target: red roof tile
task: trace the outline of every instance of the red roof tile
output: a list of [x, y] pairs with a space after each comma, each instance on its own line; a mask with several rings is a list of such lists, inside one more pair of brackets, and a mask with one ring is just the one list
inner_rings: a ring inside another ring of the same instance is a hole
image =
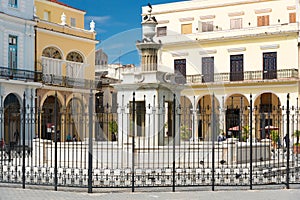
[[86, 12], [84, 10], [78, 9], [68, 5], [64, 3], [60, 2], [57, 0], [48, 0], [48, 1], [56, 3], [60, 5], [64, 6], [75, 9], [81, 11]]

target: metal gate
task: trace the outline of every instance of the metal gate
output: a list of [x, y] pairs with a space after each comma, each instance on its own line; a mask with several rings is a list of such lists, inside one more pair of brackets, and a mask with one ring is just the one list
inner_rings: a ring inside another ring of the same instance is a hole
[[[38, 108], [27, 108], [24, 100], [20, 115], [21, 116], [20, 145], [14, 146], [2, 140], [0, 152], [0, 183], [19, 183], [23, 185], [49, 185], [55, 188], [60, 187], [86, 187], [90, 193], [93, 188], [131, 188], [133, 192], [138, 187], [168, 187], [175, 191], [176, 187], [195, 187], [210, 186], [213, 191], [215, 187], [230, 186], [247, 186], [252, 190], [253, 186], [285, 184], [288, 189], [293, 184], [300, 184], [299, 160], [300, 147], [293, 144], [299, 142], [298, 120], [299, 114], [297, 105], [292, 110], [288, 98], [284, 111], [280, 106], [281, 112], [269, 114], [267, 109], [257, 109], [253, 108], [252, 98], [247, 112], [241, 110], [229, 111], [227, 119], [222, 118], [212, 95], [210, 108], [206, 107], [194, 106], [174, 97], [173, 102], [165, 102], [160, 105], [151, 106], [136, 100], [134, 94], [130, 105], [100, 105], [94, 110], [94, 98], [91, 92], [89, 100], [88, 113], [81, 109], [59, 113], [59, 106], [54, 98], [53, 112], [44, 112]], [[220, 127], [220, 123], [225, 123], [228, 127], [222, 131]], [[1, 123], [5, 116], [1, 113]], [[1, 132], [0, 137], [3, 138], [5, 133]], [[235, 134], [228, 134], [229, 130]]]

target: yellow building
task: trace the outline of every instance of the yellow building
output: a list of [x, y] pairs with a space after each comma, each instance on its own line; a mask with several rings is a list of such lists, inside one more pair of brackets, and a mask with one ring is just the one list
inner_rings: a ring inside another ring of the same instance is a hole
[[[298, 109], [299, 83], [299, 1], [287, 0], [196, 0], [154, 5], [152, 12], [158, 23], [156, 41], [160, 40], [163, 45], [158, 57], [159, 66], [157, 70], [178, 73], [185, 77], [187, 89], [182, 92], [186, 103], [192, 106], [192, 111], [195, 121], [190, 122], [195, 130], [194, 138], [207, 139], [211, 128], [212, 96], [216, 96], [214, 102], [215, 106], [214, 110], [220, 120], [218, 128], [228, 135], [242, 128], [252, 125], [254, 136], [260, 139], [267, 137], [267, 133], [263, 131], [268, 124], [279, 130], [281, 137], [285, 135], [285, 128], [286, 120], [283, 115], [285, 111], [283, 105], [287, 104], [287, 93], [290, 93], [290, 105]], [[249, 120], [250, 97], [251, 93], [253, 102], [253, 121]], [[298, 128], [299, 121], [293, 121], [292, 131]], [[147, 14], [149, 7], [143, 7], [143, 17]]]
[[[85, 122], [81, 115], [87, 111], [87, 105], [90, 89], [95, 87], [95, 45], [99, 42], [95, 40], [96, 34], [94, 30], [95, 25], [93, 21], [90, 24], [91, 30], [84, 30], [84, 19], [85, 11], [74, 8], [55, 0], [35, 0], [36, 16], [37, 25], [36, 30], [36, 71], [42, 71], [44, 86], [37, 90], [39, 112], [41, 112], [40, 127], [39, 137], [46, 139], [54, 139], [54, 129], [59, 133], [58, 136], [60, 140], [64, 141], [68, 134], [75, 137], [80, 140], [86, 137], [84, 134]], [[56, 122], [58, 127], [53, 127]]]

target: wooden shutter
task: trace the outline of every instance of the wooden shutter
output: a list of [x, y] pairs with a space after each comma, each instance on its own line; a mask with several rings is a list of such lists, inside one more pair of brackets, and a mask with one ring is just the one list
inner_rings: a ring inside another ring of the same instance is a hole
[[289, 23], [295, 23], [296, 21], [296, 13], [289, 13]]
[[265, 15], [267, 16], [258, 16], [257, 19], [257, 26], [268, 26], [269, 24], [269, 15]]
[[257, 26], [263, 26], [263, 16], [258, 16], [257, 19]]
[[192, 32], [192, 24], [191, 23], [189, 24], [182, 24], [181, 27], [181, 33], [184, 34], [191, 34]]
[[264, 16], [264, 26], [268, 26], [269, 24], [269, 15], [265, 15], [267, 16]]

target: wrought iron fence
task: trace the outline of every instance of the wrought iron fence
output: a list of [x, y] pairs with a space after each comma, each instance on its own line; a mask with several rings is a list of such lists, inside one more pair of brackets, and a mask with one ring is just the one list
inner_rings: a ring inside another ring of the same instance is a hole
[[196, 75], [188, 75], [187, 74], [186, 79], [188, 83], [199, 83], [220, 82], [241, 81], [255, 81], [259, 80], [280, 79], [280, 80], [287, 79], [298, 79], [298, 70], [296, 69], [279, 69], [281, 70], [269, 71], [260, 71], [262, 70], [254, 71], [237, 72], [223, 73], [216, 73], [212, 75], [214, 76], [207, 75], [210, 77], [205, 77], [205, 75], [198, 74]]
[[5, 67], [0, 67], [0, 78], [9, 79], [11, 79], [20, 80], [34, 82], [32, 81], [40, 82], [42, 79], [42, 72], [33, 71], [22, 69], [16, 69]]
[[[119, 105], [116, 110], [110, 104], [94, 110], [92, 93], [87, 108], [79, 107], [75, 102], [73, 107], [61, 109], [55, 99], [53, 112], [43, 111], [34, 108], [26, 109], [25, 99], [19, 115], [20, 131], [19, 139], [15, 135], [8, 141], [1, 141], [0, 158], [0, 183], [18, 183], [24, 185], [52, 185], [57, 191], [57, 187], [87, 187], [89, 192], [94, 188], [131, 188], [133, 192], [138, 187], [171, 187], [173, 192], [178, 187], [205, 187], [210, 186], [213, 191], [216, 187], [229, 186], [247, 186], [251, 189], [257, 185], [284, 184], [288, 188], [293, 184], [300, 184], [300, 147], [292, 144], [299, 142], [299, 133], [297, 129], [299, 121], [298, 107], [293, 113], [288, 101], [285, 107], [286, 113], [267, 113], [252, 107], [252, 98], [248, 112], [240, 111], [238, 115], [232, 115], [228, 111], [229, 120], [238, 122], [238, 126], [229, 128], [220, 134], [220, 113], [212, 99], [212, 108], [208, 110], [192, 108], [190, 104], [183, 103], [176, 99], [175, 94], [173, 102], [167, 102], [155, 106], [136, 101], [134, 95], [130, 105]], [[1, 115], [2, 122], [0, 137], [7, 138], [8, 127], [6, 123], [8, 117]], [[10, 111], [9, 116], [15, 116]], [[228, 126], [233, 123], [228, 121]], [[268, 120], [273, 122], [267, 124]]]

